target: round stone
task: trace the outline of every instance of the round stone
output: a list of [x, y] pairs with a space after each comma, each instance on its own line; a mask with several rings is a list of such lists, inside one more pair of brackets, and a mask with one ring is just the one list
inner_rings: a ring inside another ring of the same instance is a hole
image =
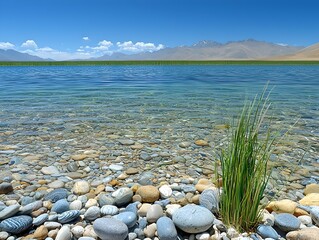
[[73, 235], [77, 238], [79, 238], [83, 235], [84, 231], [84, 228], [81, 226], [76, 226], [72, 228], [71, 231]]
[[183, 207], [176, 210], [173, 214], [173, 221], [176, 226], [185, 232], [190, 233], [197, 233], [205, 231], [209, 229], [213, 224], [213, 222], [215, 218], [213, 214], [207, 209], [201, 206], [193, 205], [187, 205]]
[[84, 218], [90, 221], [92, 221], [98, 218], [99, 216], [100, 218], [101, 213], [100, 208], [96, 206], [91, 206], [93, 207], [88, 208], [84, 215]]
[[94, 221], [93, 226], [95, 232], [98, 236], [100, 238], [103, 240], [125, 240], [128, 234], [128, 228], [126, 224], [119, 220], [114, 218], [99, 218]]
[[0, 223], [0, 229], [9, 233], [16, 234], [18, 234], [26, 230], [32, 226], [32, 217], [26, 215], [22, 215], [20, 216], [19, 216], [8, 218], [4, 220]]
[[71, 205], [69, 206], [70, 210], [81, 210], [82, 206], [82, 202], [79, 200], [75, 200], [69, 204]]
[[119, 211], [119, 210], [116, 206], [112, 205], [104, 205], [101, 209], [101, 214], [104, 215], [110, 215], [112, 216], [118, 213]]
[[145, 202], [152, 203], [158, 200], [160, 195], [159, 190], [155, 187], [151, 185], [147, 185], [145, 186], [141, 186], [136, 192], [136, 194], [141, 196], [142, 200], [142, 202]]
[[155, 223], [159, 218], [163, 216], [163, 210], [161, 206], [157, 204], [152, 204], [154, 205], [151, 205], [147, 211], [146, 217], [148, 222], [151, 223]]
[[162, 185], [159, 189], [159, 190], [161, 197], [165, 199], [171, 197], [172, 193], [172, 190], [170, 186], [168, 185]]
[[301, 223], [299, 219], [293, 215], [288, 213], [280, 213], [275, 216], [275, 225], [283, 231], [286, 232], [293, 231], [299, 229]]
[[88, 193], [90, 190], [90, 186], [88, 182], [86, 181], [83, 180], [79, 181], [75, 182], [75, 183], [72, 190], [73, 192], [74, 193], [78, 195], [82, 195]]
[[51, 211], [55, 212], [59, 214], [64, 212], [70, 210], [69, 204], [67, 200], [65, 199], [61, 199], [59, 200], [55, 203], [53, 205], [51, 209]]
[[56, 236], [55, 240], [70, 240], [72, 237], [71, 231], [69, 226], [68, 225], [64, 225], [58, 232], [57, 236]]
[[270, 226], [266, 225], [259, 225], [257, 228], [257, 232], [261, 237], [266, 238], [278, 239], [280, 237], [276, 231], [275, 229]]
[[157, 231], [158, 235], [161, 240], [176, 240], [177, 238], [177, 231], [173, 222], [170, 218], [166, 217], [162, 217], [158, 219], [156, 223], [157, 227]]
[[114, 218], [115, 218], [121, 221], [126, 224], [128, 228], [131, 228], [136, 224], [137, 220], [137, 215], [135, 213], [129, 211], [120, 213], [119, 214], [114, 216]]
[[41, 225], [43, 226], [39, 226], [35, 231], [33, 234], [33, 238], [38, 239], [45, 239], [47, 237], [48, 233], [48, 229], [45, 226]]
[[3, 182], [5, 183], [1, 183], [0, 186], [0, 194], [5, 194], [9, 193], [13, 191], [13, 188], [11, 183], [9, 183]]
[[132, 201], [133, 192], [130, 188], [126, 187], [124, 187], [117, 190], [112, 193], [112, 198], [113, 196], [116, 205], [118, 206], [122, 206], [127, 204]]
[[206, 189], [214, 187], [214, 185], [211, 180], [210, 180], [203, 178], [201, 180], [200, 178], [195, 186], [196, 190], [200, 192], [200, 193], [204, 191]]

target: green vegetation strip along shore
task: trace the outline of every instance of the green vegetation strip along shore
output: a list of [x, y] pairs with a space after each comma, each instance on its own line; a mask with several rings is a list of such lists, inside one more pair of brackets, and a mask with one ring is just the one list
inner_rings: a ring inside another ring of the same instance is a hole
[[249, 60], [205, 60], [201, 61], [187, 60], [153, 60], [145, 61], [143, 60], [139, 61], [135, 60], [133, 61], [10, 61], [0, 62], [0, 66], [87, 66], [122, 65], [319, 65], [319, 61], [279, 61]]

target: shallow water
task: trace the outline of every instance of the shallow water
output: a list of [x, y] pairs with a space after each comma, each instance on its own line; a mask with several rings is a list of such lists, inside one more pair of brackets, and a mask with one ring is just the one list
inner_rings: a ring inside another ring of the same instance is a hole
[[39, 146], [38, 136], [50, 136], [50, 141], [45, 147], [53, 148], [63, 140], [74, 139], [83, 144], [84, 139], [98, 139], [102, 132], [117, 133], [124, 135], [136, 135], [143, 133], [151, 138], [174, 143], [177, 135], [179, 140], [191, 140], [205, 138], [214, 141], [216, 145], [225, 134], [218, 135], [215, 126], [231, 122], [232, 118], [238, 111], [246, 99], [252, 99], [256, 93], [260, 93], [268, 81], [272, 91], [270, 96], [272, 104], [270, 115], [274, 117], [272, 125], [280, 134], [290, 130], [282, 145], [294, 146], [284, 158], [297, 161], [304, 155], [303, 162], [318, 162], [319, 122], [319, 66], [243, 66], [219, 65], [217, 66], [104, 66], [72, 67], [68, 66], [52, 67], [0, 67], [0, 133], [13, 132], [0, 140], [0, 144], [23, 144], [25, 151], [41, 150], [44, 146]]

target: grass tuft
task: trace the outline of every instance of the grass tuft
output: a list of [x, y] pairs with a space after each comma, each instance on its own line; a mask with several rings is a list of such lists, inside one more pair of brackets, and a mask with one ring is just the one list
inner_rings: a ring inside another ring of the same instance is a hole
[[257, 226], [260, 216], [262, 208], [260, 202], [263, 197], [266, 186], [270, 176], [270, 171], [267, 170], [267, 164], [272, 150], [273, 140], [270, 135], [269, 127], [268, 126], [261, 137], [261, 128], [264, 127], [263, 122], [270, 106], [269, 99], [269, 93], [266, 97], [267, 85], [260, 97], [256, 97], [253, 101], [246, 103], [239, 117], [234, 124], [234, 128], [230, 133], [230, 140], [226, 148], [221, 151], [221, 167], [223, 180], [222, 184], [221, 205], [221, 213], [222, 219], [225, 224], [234, 226], [238, 230], [250, 231]]

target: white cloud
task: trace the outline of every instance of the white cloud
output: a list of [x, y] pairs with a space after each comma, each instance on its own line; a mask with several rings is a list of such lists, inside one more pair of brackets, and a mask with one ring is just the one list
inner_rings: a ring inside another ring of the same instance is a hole
[[110, 41], [102, 40], [104, 41], [100, 41], [98, 44], [98, 46], [94, 47], [91, 48], [91, 49], [99, 51], [108, 51], [111, 46], [113, 46], [113, 43]]
[[33, 40], [27, 40], [26, 42], [22, 43], [21, 47], [26, 48], [38, 48], [38, 47], [35, 41]]
[[152, 43], [136, 42], [135, 44], [131, 41], [127, 41], [122, 43], [121, 42], [117, 42], [117, 46], [119, 49], [119, 51], [125, 51], [138, 53], [136, 52], [151, 52], [159, 50], [164, 48], [164, 45], [160, 44], [156, 46], [154, 43]]
[[282, 43], [276, 43], [277, 45], [282, 46], [288, 46], [288, 44]]
[[22, 52], [30, 54], [36, 56], [46, 59], [48, 58], [60, 61], [63, 60], [82, 59], [86, 59], [91, 57], [90, 53], [84, 52], [66, 52], [53, 49], [49, 47], [45, 47], [41, 48], [33, 49], [28, 49]]
[[15, 45], [9, 42], [0, 42], [0, 49], [12, 49], [16, 46]]
[[90, 40], [89, 37], [86, 36], [82, 38], [84, 41], [89, 41]]

